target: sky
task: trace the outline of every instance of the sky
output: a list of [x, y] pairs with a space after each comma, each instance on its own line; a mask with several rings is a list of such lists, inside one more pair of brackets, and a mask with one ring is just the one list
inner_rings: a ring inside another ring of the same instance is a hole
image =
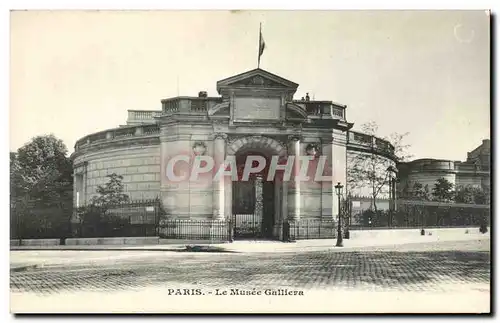
[[360, 130], [363, 123], [375, 121], [379, 126], [378, 136], [409, 132], [405, 142], [411, 146], [408, 152], [416, 158], [432, 158], [465, 160], [466, 154], [490, 136], [490, 17], [485, 11], [15, 11], [11, 13], [10, 46], [10, 150], [14, 151], [35, 136], [52, 133], [63, 140], [71, 154], [76, 141], [88, 134], [125, 124], [128, 109], [161, 110], [161, 99], [179, 95], [194, 96], [201, 90], [208, 91], [208, 96], [217, 96], [216, 81], [257, 67], [259, 27], [260, 22], [266, 46], [261, 62], [261, 68], [299, 84], [296, 99], [308, 92], [315, 100], [329, 100], [347, 105], [347, 120], [355, 124], [353, 130]]

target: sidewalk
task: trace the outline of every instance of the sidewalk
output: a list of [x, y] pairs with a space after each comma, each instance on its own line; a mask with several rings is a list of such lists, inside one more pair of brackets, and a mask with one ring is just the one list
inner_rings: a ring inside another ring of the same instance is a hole
[[187, 241], [179, 241], [179, 243], [151, 245], [100, 245], [50, 246], [12, 246], [10, 251], [29, 250], [50, 250], [97, 251], [101, 250], [110, 251], [162, 251], [179, 252], [186, 251], [186, 246], [195, 246], [202, 250], [192, 250], [202, 252], [238, 252], [236, 253], [289, 252], [318, 251], [325, 250], [339, 251], [357, 248], [393, 246], [429, 242], [452, 241], [477, 240], [484, 240], [490, 239], [490, 232], [486, 234], [465, 234], [453, 236], [427, 236], [414, 235], [406, 237], [398, 237], [397, 239], [388, 237], [345, 239], [343, 241], [343, 247], [335, 247], [336, 243], [336, 239], [319, 239], [301, 240], [287, 243], [279, 241], [237, 241], [230, 243], [198, 243], [194, 244]]

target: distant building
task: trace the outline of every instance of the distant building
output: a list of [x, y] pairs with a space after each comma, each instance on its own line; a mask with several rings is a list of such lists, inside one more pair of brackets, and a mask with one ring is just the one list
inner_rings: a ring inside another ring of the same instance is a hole
[[490, 189], [490, 161], [491, 157], [490, 148], [490, 139], [484, 139], [482, 144], [467, 154], [467, 161], [456, 161], [436, 159], [419, 159], [404, 163], [400, 163], [398, 166], [400, 180], [398, 186], [398, 192], [407, 187], [411, 193], [412, 185], [417, 182], [425, 186], [426, 184], [431, 192], [436, 181], [440, 178], [445, 178], [456, 187], [465, 186], [469, 185], [482, 188], [488, 190]]

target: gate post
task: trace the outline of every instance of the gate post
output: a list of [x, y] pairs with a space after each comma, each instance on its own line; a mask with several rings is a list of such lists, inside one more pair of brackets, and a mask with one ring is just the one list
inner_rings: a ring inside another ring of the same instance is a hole
[[232, 218], [230, 218], [226, 221], [228, 225], [228, 228], [229, 242], [234, 242], [234, 223]]
[[284, 220], [283, 223], [283, 241], [286, 242], [290, 242], [290, 225], [288, 221], [289, 220]]

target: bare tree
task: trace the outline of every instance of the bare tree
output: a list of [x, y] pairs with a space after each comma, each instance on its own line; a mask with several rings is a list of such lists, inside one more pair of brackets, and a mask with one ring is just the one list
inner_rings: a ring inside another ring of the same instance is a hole
[[350, 189], [365, 187], [370, 188], [371, 207], [377, 212], [376, 200], [379, 195], [387, 186], [390, 173], [389, 168], [394, 166], [395, 163], [407, 161], [411, 156], [407, 154], [407, 150], [410, 146], [403, 142], [408, 133], [402, 134], [394, 133], [386, 138], [377, 138], [378, 126], [375, 122], [370, 122], [362, 125], [362, 131], [366, 136], [359, 140], [364, 140], [364, 145], [369, 147], [368, 152], [360, 152], [350, 156], [349, 160], [348, 183]]

